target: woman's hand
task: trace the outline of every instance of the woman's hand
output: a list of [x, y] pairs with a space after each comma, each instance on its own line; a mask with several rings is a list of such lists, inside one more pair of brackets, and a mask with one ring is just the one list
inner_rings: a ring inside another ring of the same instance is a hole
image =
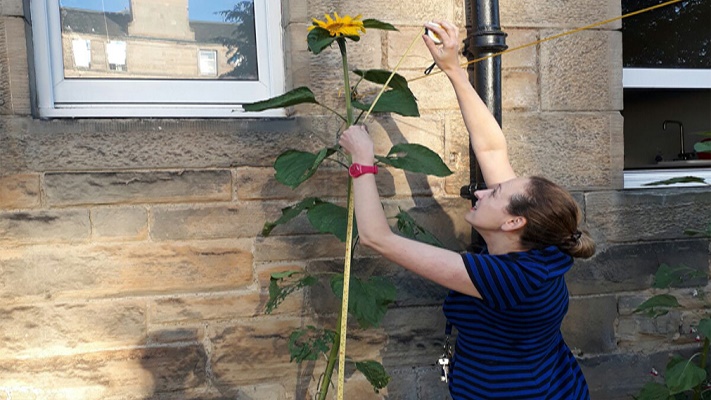
[[352, 155], [352, 161], [360, 164], [371, 165], [374, 163], [374, 145], [372, 139], [363, 125], [354, 125], [345, 130], [340, 137], [339, 143], [346, 151], [348, 153]]
[[440, 39], [443, 44], [437, 45], [428, 35], [423, 35], [423, 39], [434, 60], [437, 65], [443, 72], [448, 73], [452, 71], [457, 71], [461, 69], [459, 62], [459, 51], [460, 45], [458, 28], [454, 25], [446, 21], [434, 21], [434, 23], [426, 23], [425, 27], [435, 33]]

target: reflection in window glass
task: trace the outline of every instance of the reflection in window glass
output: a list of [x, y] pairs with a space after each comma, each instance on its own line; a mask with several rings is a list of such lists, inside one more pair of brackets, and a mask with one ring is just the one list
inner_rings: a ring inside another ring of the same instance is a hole
[[90, 68], [91, 62], [91, 40], [75, 39], [72, 42], [72, 52], [74, 60], [74, 66], [78, 68]]
[[215, 76], [217, 73], [217, 56], [216, 51], [207, 50], [201, 50], [199, 53], [199, 69], [201, 75]]
[[[623, 20], [623, 47], [624, 67], [649, 68], [711, 68], [711, 35], [709, 30], [711, 25], [711, 11], [708, 0], [685, 0], [680, 2], [645, 13], [627, 18]], [[662, 0], [622, 0], [622, 14], [627, 13], [662, 3]]]
[[[152, 0], [59, 0], [62, 31], [62, 46], [64, 53], [64, 74], [66, 78], [184, 79], [219, 79], [258, 80], [257, 49], [254, 19], [254, 0], [163, 0], [159, 2]], [[200, 56], [196, 67], [195, 54]]]

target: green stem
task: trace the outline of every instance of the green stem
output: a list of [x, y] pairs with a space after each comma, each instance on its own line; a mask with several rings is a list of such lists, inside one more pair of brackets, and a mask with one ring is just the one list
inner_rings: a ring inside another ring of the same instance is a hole
[[[704, 338], [704, 342], [700, 360], [699, 365], [701, 369], [706, 370], [707, 360], [709, 351], [710, 343], [709, 338]], [[694, 391], [693, 400], [701, 400], [702, 386], [705, 383], [703, 382], [695, 387]]]
[[346, 118], [346, 128], [350, 127], [353, 123], [353, 112], [351, 102], [351, 90], [349, 80], [349, 73], [345, 38], [341, 37], [336, 40], [338, 44], [342, 58], [343, 71], [344, 79], [344, 90], [345, 96], [347, 117]]
[[[338, 358], [338, 354], [340, 342], [339, 338], [340, 336], [340, 328], [338, 328], [334, 337], [331, 349], [329, 353], [327, 366], [325, 371], [321, 382], [318, 400], [325, 400], [327, 395], [335, 365]], [[340, 315], [339, 320], [340, 322]]]
[[[343, 318], [347, 316], [347, 310], [341, 309], [340, 314], [338, 319], [339, 323], [328, 358], [328, 362], [321, 382], [318, 400], [325, 400], [331, 381], [332, 376], [338, 357], [340, 348], [341, 324]], [[346, 107], [346, 128], [350, 127], [353, 123], [353, 114], [351, 102], [351, 92], [349, 80], [349, 72], [347, 58], [346, 45], [345, 38], [338, 38], [336, 41], [338, 44], [342, 58], [344, 82], [344, 88]], [[350, 189], [351, 183], [349, 177], [348, 203], [352, 207], [352, 194]], [[352, 225], [352, 220], [349, 220], [347, 224]], [[344, 287], [348, 284], [344, 279]], [[350, 164], [350, 156], [348, 160]]]

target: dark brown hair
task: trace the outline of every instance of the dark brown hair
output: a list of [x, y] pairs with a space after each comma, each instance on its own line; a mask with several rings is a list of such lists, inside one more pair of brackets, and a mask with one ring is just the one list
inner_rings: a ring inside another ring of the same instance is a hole
[[545, 178], [534, 176], [529, 178], [525, 194], [513, 195], [506, 210], [512, 215], [525, 217], [527, 222], [522, 231], [520, 240], [522, 245], [529, 248], [542, 248], [552, 245], [559, 247], [562, 251], [574, 257], [585, 258], [591, 257], [595, 251], [595, 243], [585, 230], [579, 227], [582, 214], [576, 202], [568, 192], [559, 186]]

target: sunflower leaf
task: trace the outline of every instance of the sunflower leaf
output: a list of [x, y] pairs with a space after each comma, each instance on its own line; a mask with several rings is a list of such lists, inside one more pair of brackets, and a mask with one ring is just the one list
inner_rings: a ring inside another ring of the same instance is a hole
[[323, 28], [319, 27], [315, 27], [308, 33], [307, 38], [307, 43], [309, 51], [315, 54], [319, 54], [324, 49], [329, 46], [338, 38], [330, 35], [329, 31]]
[[[308, 210], [307, 216], [313, 227], [323, 233], [330, 233], [337, 237], [342, 242], [346, 242], [348, 212], [346, 208], [327, 202], [320, 202]], [[354, 220], [353, 232], [353, 236], [357, 236], [357, 227]]]
[[[378, 327], [380, 324], [390, 304], [396, 299], [396, 290], [395, 286], [383, 277], [373, 276], [366, 281], [360, 279], [360, 278], [352, 276], [350, 280], [348, 312], [355, 317], [361, 328]], [[344, 279], [342, 273], [333, 277], [330, 283], [333, 293], [338, 297], [342, 299]]]
[[371, 360], [365, 360], [367, 361], [356, 362], [356, 369], [360, 371], [372, 385], [376, 393], [381, 389], [385, 388], [391, 379], [384, 368], [379, 362]]
[[274, 164], [274, 169], [276, 170], [275, 177], [279, 182], [293, 189], [297, 187], [312, 176], [316, 172], [322, 161], [337, 151], [333, 148], [324, 148], [315, 154], [307, 152], [295, 150], [288, 150], [278, 156]]
[[397, 228], [400, 233], [407, 237], [442, 248], [445, 246], [431, 233], [416, 223], [416, 222], [408, 213], [399, 208], [399, 212], [396, 217], [397, 221]]
[[[414, 95], [409, 90], [405, 91], [401, 90], [388, 90], [381, 95], [372, 111], [375, 112], [391, 112], [405, 116], [417, 117], [420, 115]], [[371, 105], [372, 104], [366, 104], [356, 101], [352, 102], [353, 107], [362, 110], [369, 110]]]
[[[354, 70], [353, 72], [357, 75], [368, 81], [379, 84], [384, 85], [392, 73], [391, 71], [380, 69], [373, 69], [369, 70]], [[402, 75], [395, 73], [388, 84], [388, 87], [397, 90], [411, 92], [406, 79]]]
[[320, 199], [313, 197], [309, 197], [294, 205], [282, 209], [282, 216], [274, 222], [265, 222], [261, 235], [265, 237], [269, 236], [271, 232], [276, 226], [284, 224], [288, 222], [299, 215], [302, 211], [310, 209], [322, 201]]
[[366, 19], [362, 21], [363, 23], [363, 27], [367, 29], [376, 29], [394, 31], [398, 31], [398, 29], [396, 28], [391, 24], [377, 20], [378, 19]]
[[453, 173], [435, 152], [424, 146], [417, 144], [405, 144], [394, 145], [386, 157], [376, 155], [376, 159], [381, 162], [407, 171], [423, 173], [440, 177], [450, 176]]
[[250, 103], [243, 104], [242, 106], [245, 111], [260, 111], [277, 108], [281, 108], [304, 103], [310, 103], [319, 104], [311, 90], [307, 87], [299, 87], [279, 96], [274, 97], [266, 100]]
[[[296, 291], [307, 286], [311, 286], [317, 283], [317, 279], [312, 276], [303, 274], [303, 271], [298, 271], [286, 271], [272, 274], [270, 278], [269, 295], [269, 299], [265, 307], [265, 313], [270, 314], [284, 301], [287, 296]], [[297, 279], [294, 277], [296, 275], [304, 275], [301, 279]], [[285, 280], [289, 280], [289, 282], [284, 282]]]

